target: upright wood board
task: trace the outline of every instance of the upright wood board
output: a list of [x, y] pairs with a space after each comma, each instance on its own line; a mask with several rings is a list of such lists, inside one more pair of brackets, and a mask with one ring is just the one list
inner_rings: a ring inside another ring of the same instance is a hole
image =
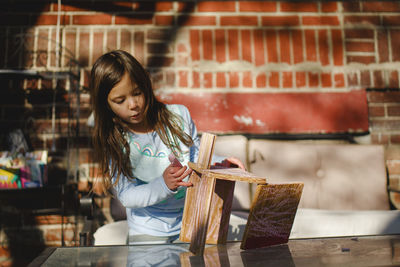
[[[205, 197], [203, 196], [198, 196], [204, 194], [203, 190], [210, 190], [207, 192], [212, 193], [215, 185], [215, 180], [208, 183], [204, 183], [203, 186], [209, 185], [209, 188], [200, 188], [201, 181], [204, 177], [199, 173], [193, 171], [189, 179], [193, 186], [187, 189], [182, 221], [182, 226], [179, 239], [184, 242], [192, 242], [192, 232], [199, 230], [192, 227], [195, 225], [199, 225], [198, 218], [199, 220], [199, 213], [203, 212], [208, 211], [210, 206], [211, 200], [211, 195], [206, 198], [208, 202], [206, 203], [198, 202], [199, 198]], [[202, 166], [200, 167], [206, 169], [210, 168], [212, 157], [214, 150], [214, 145], [216, 136], [208, 133], [203, 133], [199, 150], [199, 155], [197, 165]], [[198, 233], [195, 234], [198, 236]]]
[[301, 196], [304, 184], [302, 183], [293, 183], [291, 184], [274, 184], [258, 185], [252, 204], [241, 244], [241, 249], [247, 249], [258, 248], [273, 245], [287, 243]]

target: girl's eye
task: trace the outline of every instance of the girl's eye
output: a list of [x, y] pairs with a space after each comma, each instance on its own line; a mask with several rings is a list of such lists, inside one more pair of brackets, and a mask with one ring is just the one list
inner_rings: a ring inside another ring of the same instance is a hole
[[124, 101], [124, 99], [118, 99], [114, 101], [116, 104], [122, 104]]
[[139, 96], [143, 93], [139, 90], [138, 90], [134, 92], [133, 95], [134, 96]]

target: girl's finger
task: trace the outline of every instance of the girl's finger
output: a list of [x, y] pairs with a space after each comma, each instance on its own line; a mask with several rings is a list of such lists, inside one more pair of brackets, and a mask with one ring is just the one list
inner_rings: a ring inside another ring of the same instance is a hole
[[181, 186], [190, 187], [194, 185], [190, 182], [184, 182], [183, 181], [176, 183], [177, 186]]

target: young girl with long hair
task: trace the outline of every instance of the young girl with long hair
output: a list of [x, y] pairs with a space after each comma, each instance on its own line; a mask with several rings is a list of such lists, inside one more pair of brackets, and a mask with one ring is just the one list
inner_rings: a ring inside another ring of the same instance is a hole
[[[98, 58], [91, 71], [91, 96], [94, 115], [93, 144], [102, 172], [101, 187], [105, 193], [111, 188], [115, 189], [116, 195], [126, 210], [129, 229], [129, 243], [151, 242], [166, 243], [172, 242], [179, 237], [181, 225], [186, 187], [191, 186], [187, 179], [191, 171], [186, 165], [189, 161], [196, 162], [198, 154], [199, 141], [196, 128], [186, 107], [182, 105], [167, 105], [157, 100], [154, 94], [149, 76], [140, 63], [130, 54], [124, 51], [116, 50], [107, 53]], [[242, 163], [233, 157], [226, 160], [244, 168]], [[171, 155], [179, 160], [180, 164], [170, 163]]]

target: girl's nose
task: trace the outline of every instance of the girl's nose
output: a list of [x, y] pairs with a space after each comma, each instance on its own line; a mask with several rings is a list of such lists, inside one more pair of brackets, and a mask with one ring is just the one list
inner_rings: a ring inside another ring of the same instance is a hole
[[128, 100], [128, 106], [129, 104], [128, 108], [131, 109], [135, 109], [137, 105], [137, 102], [135, 98], [134, 97], [130, 97]]

